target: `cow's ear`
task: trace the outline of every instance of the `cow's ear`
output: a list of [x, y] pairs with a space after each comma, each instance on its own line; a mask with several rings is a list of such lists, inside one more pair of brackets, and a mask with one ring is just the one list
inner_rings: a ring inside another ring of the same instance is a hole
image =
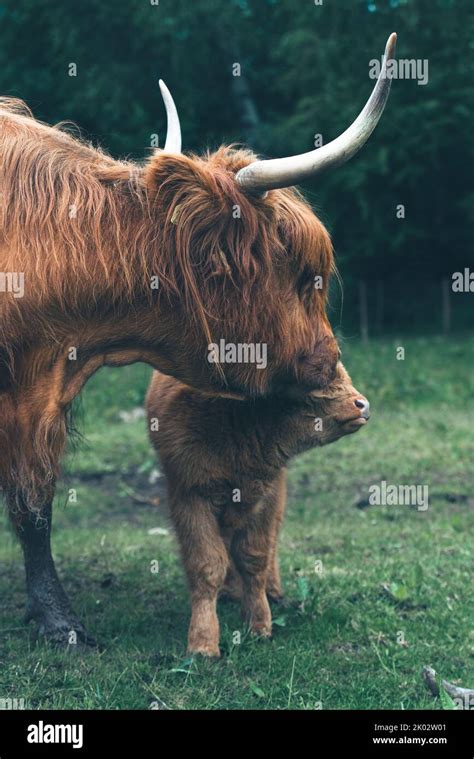
[[184, 155], [178, 155], [168, 154], [161, 151], [156, 151], [143, 168], [143, 180], [148, 191], [151, 197], [157, 194], [164, 194], [169, 195], [170, 193], [179, 194], [197, 178], [199, 173], [196, 166], [195, 161]]

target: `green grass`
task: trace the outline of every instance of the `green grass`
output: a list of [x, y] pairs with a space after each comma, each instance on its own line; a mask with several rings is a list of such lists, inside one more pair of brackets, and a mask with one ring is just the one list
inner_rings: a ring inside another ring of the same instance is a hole
[[[411, 340], [373, 341], [367, 348], [354, 341], [343, 344], [344, 361], [357, 387], [370, 398], [374, 415], [368, 428], [323, 450], [310, 452], [296, 460], [291, 467], [288, 511], [280, 546], [286, 603], [274, 609], [274, 638], [269, 642], [258, 641], [244, 633], [236, 606], [221, 604], [222, 656], [218, 662], [187, 658], [185, 648], [189, 608], [185, 583], [173, 534], [148, 535], [148, 529], [168, 526], [164, 508], [135, 502], [131, 494], [164, 495], [163, 484], [149, 485], [149, 474], [155, 465], [142, 419], [124, 423], [118, 416], [119, 409], [131, 409], [142, 402], [150, 372], [143, 366], [101, 372], [89, 383], [82, 400], [84, 441], [68, 459], [55, 507], [54, 549], [59, 571], [80, 615], [103, 648], [86, 654], [61, 653], [35, 643], [21, 623], [24, 600], [22, 563], [19, 549], [6, 527], [0, 533], [0, 697], [24, 698], [29, 708], [148, 709], [153, 702], [172, 709], [307, 709], [442, 708], [424, 687], [420, 674], [423, 665], [430, 664], [445, 678], [473, 688], [474, 638], [472, 630], [473, 439], [473, 351], [468, 340]], [[426, 513], [407, 506], [371, 506], [366, 503], [369, 485], [384, 479], [393, 484], [428, 484], [430, 501]], [[77, 502], [64, 507], [69, 487], [77, 490]], [[405, 346], [405, 361], [396, 361], [395, 348]], [[152, 560], [159, 560], [159, 574], [149, 571]], [[236, 630], [242, 634], [240, 645], [232, 642]], [[317, 561], [322, 561], [323, 573], [314, 572]]]

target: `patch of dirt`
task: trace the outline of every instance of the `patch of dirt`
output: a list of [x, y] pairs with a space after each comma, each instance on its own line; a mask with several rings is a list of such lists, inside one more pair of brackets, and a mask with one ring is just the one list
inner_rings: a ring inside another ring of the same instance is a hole
[[121, 520], [125, 517], [129, 522], [138, 522], [143, 509], [154, 511], [162, 517], [168, 518], [166, 483], [165, 479], [162, 475], [156, 482], [151, 483], [149, 473], [144, 473], [116, 471], [117, 472], [99, 472], [76, 475], [70, 475], [63, 479], [62, 484], [63, 488], [76, 488], [80, 490], [81, 484], [86, 484], [94, 489], [97, 493], [96, 497], [99, 507], [103, 496], [109, 501], [114, 499], [114, 508], [98, 508], [94, 516], [94, 523], [108, 523], [112, 520]]

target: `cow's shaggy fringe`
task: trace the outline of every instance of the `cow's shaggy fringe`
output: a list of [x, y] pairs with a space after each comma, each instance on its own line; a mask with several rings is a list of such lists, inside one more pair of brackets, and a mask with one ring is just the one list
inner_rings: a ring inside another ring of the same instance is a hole
[[[234, 179], [235, 172], [255, 159], [253, 152], [226, 146], [207, 156], [169, 156], [158, 152], [144, 165], [116, 160], [60, 130], [37, 122], [22, 101], [0, 98], [0, 181], [2, 197], [0, 224], [3, 243], [12, 255], [1, 263], [4, 271], [23, 271], [31, 278], [33, 274], [37, 300], [64, 304], [71, 310], [83, 311], [85, 292], [90, 300], [106, 293], [115, 302], [135, 300], [138, 292], [152, 299], [151, 277], [159, 277], [162, 295], [184, 297], [190, 313], [194, 314], [211, 338], [212, 320], [226, 321], [224, 291], [231, 281], [241, 292], [249, 322], [258, 317], [258, 308], [252, 298], [256, 281], [262, 298], [270, 269], [284, 250], [286, 240], [291, 240], [295, 263], [312, 260], [320, 273], [328, 275], [333, 263], [330, 241], [303, 198], [293, 189], [270, 193], [266, 199], [254, 200], [241, 193]], [[226, 285], [217, 274], [220, 267], [226, 266]]]

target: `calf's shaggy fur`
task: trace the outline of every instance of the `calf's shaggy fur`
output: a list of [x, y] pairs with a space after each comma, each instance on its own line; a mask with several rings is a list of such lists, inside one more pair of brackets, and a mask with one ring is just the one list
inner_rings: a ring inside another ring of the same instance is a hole
[[360, 411], [365, 399], [353, 386], [343, 366], [339, 362], [335, 378], [327, 390], [314, 392], [296, 400], [269, 398], [242, 401], [219, 397], [210, 397], [158, 372], [154, 373], [147, 399], [151, 441], [160, 456], [167, 480], [171, 516], [179, 541], [190, 590], [192, 613], [188, 637], [189, 652], [213, 656], [219, 655], [219, 626], [216, 608], [219, 593], [225, 591], [240, 599], [243, 618], [254, 632], [265, 637], [271, 636], [272, 623], [268, 597], [276, 599], [282, 596], [277, 554], [277, 539], [284, 513], [286, 498], [286, 465], [293, 456], [312, 447], [325, 445], [358, 430], [367, 420]]

